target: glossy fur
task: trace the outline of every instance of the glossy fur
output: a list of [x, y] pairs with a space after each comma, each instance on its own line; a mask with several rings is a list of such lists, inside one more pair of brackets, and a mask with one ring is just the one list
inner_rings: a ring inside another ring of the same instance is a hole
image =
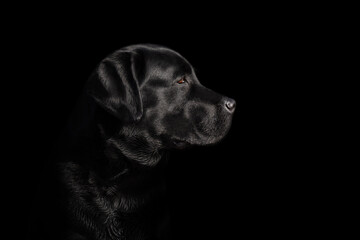
[[101, 61], [87, 82], [85, 89], [69, 122], [69, 126], [59, 145], [57, 156], [57, 171], [61, 173], [59, 178], [60, 184], [63, 188], [58, 203], [64, 207], [63, 213], [66, 213], [64, 229], [64, 239], [95, 239], [100, 240], [120, 239], [125, 240], [170, 239], [168, 232], [166, 206], [164, 172], [167, 160], [166, 151], [173, 149], [182, 149], [190, 146], [215, 144], [221, 140], [229, 130], [235, 105], [235, 101], [202, 86], [196, 76], [190, 63], [179, 54], [167, 48], [153, 45], [135, 45], [118, 50]]

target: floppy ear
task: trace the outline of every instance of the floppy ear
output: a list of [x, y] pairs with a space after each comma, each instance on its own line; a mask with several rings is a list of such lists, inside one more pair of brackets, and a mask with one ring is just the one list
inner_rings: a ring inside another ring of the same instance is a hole
[[103, 60], [101, 62], [90, 77], [87, 83], [86, 90], [89, 95], [93, 97], [98, 104], [106, 110], [120, 119], [126, 122], [137, 121], [141, 119], [143, 112], [142, 101], [139, 89], [139, 81], [137, 72], [137, 68], [139, 68], [139, 61], [135, 62], [135, 53], [121, 50], [112, 54]]

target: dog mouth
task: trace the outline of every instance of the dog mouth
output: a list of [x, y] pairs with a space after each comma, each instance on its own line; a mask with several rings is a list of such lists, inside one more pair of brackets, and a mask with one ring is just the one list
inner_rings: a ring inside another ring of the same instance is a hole
[[173, 146], [174, 147], [178, 149], [182, 149], [187, 147], [191, 145], [188, 141], [184, 140], [176, 139], [172, 139], [171, 142]]

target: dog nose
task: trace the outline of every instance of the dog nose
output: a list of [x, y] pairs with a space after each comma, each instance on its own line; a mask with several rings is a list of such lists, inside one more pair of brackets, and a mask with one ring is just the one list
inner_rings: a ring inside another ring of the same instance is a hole
[[231, 113], [233, 113], [235, 109], [236, 105], [236, 101], [230, 98], [226, 98], [225, 101], [225, 106], [227, 110]]

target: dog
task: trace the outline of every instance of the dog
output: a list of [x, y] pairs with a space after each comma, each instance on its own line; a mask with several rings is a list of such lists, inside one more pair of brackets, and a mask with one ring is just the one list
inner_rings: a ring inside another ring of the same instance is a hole
[[[64, 239], [129, 240], [170, 239], [168, 223], [165, 180], [164, 173], [167, 161], [167, 152], [176, 149], [183, 149], [193, 146], [203, 146], [215, 144], [224, 138], [230, 128], [236, 105], [235, 100], [221, 95], [201, 85], [190, 63], [178, 53], [166, 47], [149, 44], [142, 44], [125, 47], [111, 54], [101, 61], [89, 78], [71, 117], [66, 131], [59, 142], [56, 158], [56, 172], [58, 172], [58, 186], [62, 189], [57, 196], [56, 205], [61, 207], [64, 217], [62, 222]], [[56, 235], [60, 238], [61, 233], [52, 233]]]

